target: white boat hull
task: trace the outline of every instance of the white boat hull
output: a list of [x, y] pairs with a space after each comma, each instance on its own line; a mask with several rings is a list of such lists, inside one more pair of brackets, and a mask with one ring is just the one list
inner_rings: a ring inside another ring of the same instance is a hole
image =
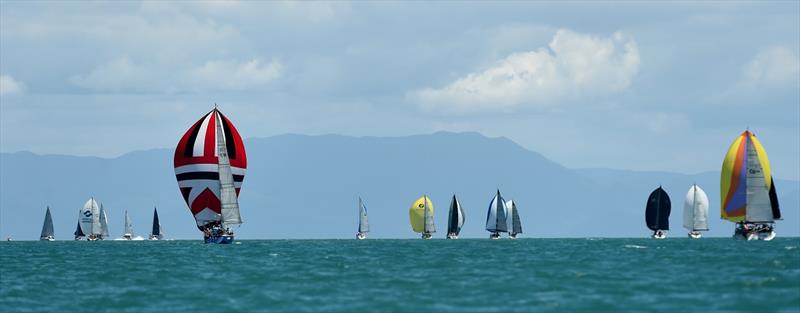
[[364, 240], [366, 237], [366, 235], [362, 233], [358, 233], [356, 236], [356, 239], [359, 240]]
[[458, 236], [457, 235], [449, 234], [447, 235], [447, 239], [458, 239]]
[[702, 236], [703, 235], [699, 232], [689, 232], [688, 235], [689, 238], [694, 239], [700, 239]]
[[660, 239], [658, 240], [665, 239], [667, 236], [667, 232], [665, 231], [657, 231], [656, 233], [655, 231], [651, 237], [654, 239]]

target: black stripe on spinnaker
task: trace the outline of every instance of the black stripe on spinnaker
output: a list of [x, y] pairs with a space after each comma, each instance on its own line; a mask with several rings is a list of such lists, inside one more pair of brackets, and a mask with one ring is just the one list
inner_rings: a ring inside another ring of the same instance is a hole
[[[215, 172], [187, 172], [189, 173], [176, 174], [177, 181], [192, 180], [219, 180], [219, 173]], [[245, 175], [237, 175], [233, 174], [233, 180], [236, 182], [242, 182]]]
[[233, 135], [231, 131], [230, 127], [225, 117], [221, 112], [217, 111], [220, 116], [222, 123], [224, 133], [227, 152], [230, 159], [236, 159], [236, 155], [235, 143], [233, 139]]
[[203, 121], [211, 112], [210, 112], [205, 115], [194, 125], [189, 137], [187, 140], [186, 145], [184, 151], [184, 157], [189, 158], [193, 156], [194, 145]]

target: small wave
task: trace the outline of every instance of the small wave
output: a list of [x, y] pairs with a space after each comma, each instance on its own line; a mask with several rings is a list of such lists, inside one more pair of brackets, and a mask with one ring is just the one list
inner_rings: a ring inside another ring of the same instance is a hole
[[797, 246], [785, 246], [786, 251], [787, 250], [790, 250], [797, 249]]
[[642, 249], [648, 248], [646, 246], [632, 245], [628, 244], [630, 245], [626, 245], [623, 247], [627, 248]]
[[269, 253], [270, 256], [274, 257], [278, 256], [278, 253]]

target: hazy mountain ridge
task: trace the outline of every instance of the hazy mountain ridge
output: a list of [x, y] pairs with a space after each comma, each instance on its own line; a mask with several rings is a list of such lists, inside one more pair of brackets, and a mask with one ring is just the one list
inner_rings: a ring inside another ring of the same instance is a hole
[[[373, 237], [416, 237], [408, 225], [408, 205], [425, 192], [434, 200], [438, 237], [444, 237], [448, 205], [453, 192], [457, 194], [466, 211], [466, 223], [462, 234], [467, 237], [485, 237], [484, 224], [487, 205], [498, 188], [506, 198], [518, 202], [525, 235], [533, 237], [618, 236], [647, 236], [643, 213], [647, 195], [660, 184], [669, 192], [673, 202], [671, 220], [672, 236], [686, 236], [680, 226], [684, 194], [694, 181], [705, 189], [711, 200], [711, 235], [728, 236], [733, 225], [718, 219], [719, 201], [719, 173], [710, 172], [691, 175], [657, 172], [641, 172], [607, 169], [568, 169], [505, 138], [488, 138], [479, 133], [440, 133], [399, 137], [355, 137], [336, 135], [311, 136], [290, 134], [264, 138], [247, 139], [248, 169], [240, 199], [245, 224], [238, 231], [240, 238], [351, 238], [355, 232], [357, 221], [357, 197], [362, 196], [368, 208]], [[0, 153], [0, 233], [22, 239], [37, 239], [47, 204], [51, 206], [58, 239], [69, 239], [75, 227], [78, 208], [93, 195], [110, 210], [111, 236], [118, 237], [122, 230], [122, 211], [128, 208], [138, 235], [147, 235], [153, 206], [157, 205], [167, 236], [175, 238], [198, 238], [199, 234], [178, 190], [172, 167], [173, 149], [152, 149], [133, 152], [114, 158], [38, 155], [28, 152]], [[799, 235], [800, 182], [776, 180], [785, 220], [778, 225], [779, 235]]]

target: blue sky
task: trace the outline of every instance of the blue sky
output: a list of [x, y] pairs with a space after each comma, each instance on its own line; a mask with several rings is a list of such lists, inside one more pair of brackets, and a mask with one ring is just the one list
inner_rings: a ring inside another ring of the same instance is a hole
[[20, 151], [112, 157], [138, 149], [173, 147], [187, 127], [218, 102], [246, 138], [289, 133], [391, 136], [447, 131], [477, 131], [490, 136], [505, 136], [568, 167], [599, 167], [691, 173], [719, 169], [723, 155], [733, 139], [747, 127], [754, 131], [768, 150], [777, 178], [800, 179], [800, 2], [513, 2], [191, 2], [42, 2], [0, 1], [0, 152]]

